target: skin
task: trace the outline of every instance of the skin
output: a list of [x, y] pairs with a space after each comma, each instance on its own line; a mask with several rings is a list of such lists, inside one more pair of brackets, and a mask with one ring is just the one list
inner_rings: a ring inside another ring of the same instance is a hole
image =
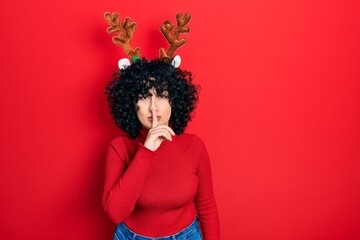
[[137, 116], [143, 127], [149, 130], [147, 137], [144, 143], [145, 147], [152, 151], [154, 151], [160, 147], [161, 143], [165, 140], [172, 141], [172, 138], [175, 134], [173, 130], [169, 126], [169, 120], [171, 116], [171, 107], [168, 95], [168, 93], [166, 92], [159, 94], [155, 92], [157, 91], [153, 88], [149, 90], [150, 96], [140, 97], [137, 103], [138, 110], [137, 111]]

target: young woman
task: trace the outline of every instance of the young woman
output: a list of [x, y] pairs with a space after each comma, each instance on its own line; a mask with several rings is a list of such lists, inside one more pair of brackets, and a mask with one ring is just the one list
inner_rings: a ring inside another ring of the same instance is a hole
[[124, 69], [114, 74], [114, 77], [105, 90], [115, 123], [124, 133], [113, 140], [110, 145], [106, 159], [106, 166], [105, 183], [103, 197], [103, 207], [107, 213], [117, 225], [113, 239], [136, 239], [147, 240], [151, 239], [216, 240], [220, 239], [218, 214], [213, 191], [212, 177], [209, 158], [204, 144], [196, 135], [184, 133], [185, 129], [198, 100], [198, 88], [192, 84], [192, 73], [174, 67], [170, 63], [160, 60], [153, 60], [139, 59]]

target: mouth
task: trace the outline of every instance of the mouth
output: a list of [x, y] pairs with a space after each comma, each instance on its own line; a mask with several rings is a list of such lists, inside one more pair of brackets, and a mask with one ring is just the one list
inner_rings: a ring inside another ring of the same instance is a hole
[[[151, 116], [147, 118], [151, 121], [153, 121], [153, 117]], [[158, 122], [161, 118], [161, 116], [157, 116], [157, 117]]]

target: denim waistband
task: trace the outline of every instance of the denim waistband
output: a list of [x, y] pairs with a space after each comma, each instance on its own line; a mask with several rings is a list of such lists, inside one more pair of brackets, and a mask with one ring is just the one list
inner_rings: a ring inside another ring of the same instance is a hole
[[200, 232], [200, 231], [197, 219], [195, 219], [189, 226], [177, 233], [172, 235], [161, 237], [148, 237], [140, 235], [136, 233], [135, 233], [126, 226], [123, 222], [117, 225], [117, 227], [115, 233], [119, 239], [124, 239], [120, 237], [122, 236], [126, 239], [141, 240], [172, 240], [183, 239], [187, 239], [194, 235], [195, 233]]

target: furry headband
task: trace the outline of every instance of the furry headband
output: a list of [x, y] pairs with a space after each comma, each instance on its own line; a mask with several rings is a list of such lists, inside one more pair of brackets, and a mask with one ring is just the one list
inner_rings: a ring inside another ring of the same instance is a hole
[[[169, 44], [168, 49], [160, 48], [159, 52], [160, 56], [159, 58], [166, 62], [170, 62], [175, 67], [179, 67], [181, 60], [179, 55], [174, 56], [175, 51], [186, 43], [186, 39], [182, 38], [180, 40], [180, 33], [189, 33], [190, 30], [187, 24], [190, 20], [191, 14], [187, 12], [184, 16], [181, 12], [176, 15], [176, 19], [177, 25], [175, 26], [171, 21], [167, 20], [164, 23], [160, 28], [161, 32], [165, 37]], [[127, 55], [131, 60], [133, 62], [140, 58], [141, 50], [139, 47], [133, 49], [130, 43], [133, 37], [136, 27], [136, 23], [131, 21], [131, 19], [127, 17], [123, 22], [120, 22], [120, 18], [119, 14], [115, 12], [113, 13], [106, 12], [104, 16], [110, 27], [107, 28], [107, 32], [111, 34], [117, 33], [117, 36], [112, 37], [112, 41], [117, 45], [121, 46]], [[124, 58], [119, 60], [118, 64], [120, 69], [123, 69], [131, 64], [129, 58]]]

